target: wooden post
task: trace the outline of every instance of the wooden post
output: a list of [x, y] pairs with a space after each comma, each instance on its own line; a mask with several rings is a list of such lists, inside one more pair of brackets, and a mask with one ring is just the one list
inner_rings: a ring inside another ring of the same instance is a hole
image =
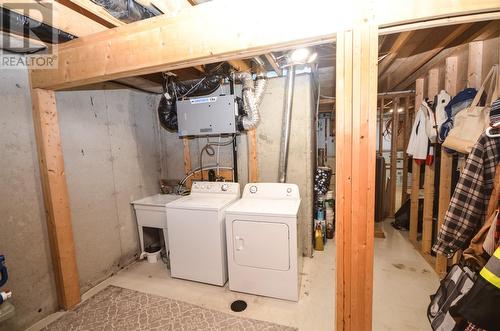
[[336, 158], [336, 173], [337, 200], [336, 209], [337, 221], [336, 242], [336, 330], [370, 330], [372, 326], [373, 253], [375, 183], [377, 80], [377, 47], [378, 39], [376, 26], [369, 23], [362, 23], [352, 30], [337, 32], [336, 62], [337, 66], [336, 105], [337, 123], [336, 152], [343, 157]]
[[70, 309], [80, 302], [80, 290], [72, 228], [71, 213], [65, 173], [55, 95], [54, 91], [39, 89], [31, 89], [33, 109], [33, 116], [43, 194], [45, 208], [45, 212], [58, 295], [59, 304], [62, 309]]
[[470, 87], [478, 89], [482, 83], [482, 69], [483, 47], [483, 41], [475, 41], [470, 43], [469, 44], [468, 69], [467, 82], [467, 87]]
[[383, 156], [383, 142], [384, 122], [384, 104], [385, 100], [382, 96], [382, 98], [380, 98], [380, 103], [379, 122], [379, 149], [378, 147], [379, 155], [382, 156]]
[[406, 151], [409, 139], [409, 133], [411, 130], [411, 124], [409, 110], [409, 97], [405, 97], [404, 115], [403, 134], [403, 160], [402, 183], [401, 206], [407, 198], [408, 194], [407, 195], [408, 185], [408, 155]]
[[399, 97], [393, 99], [392, 110], [391, 140], [391, 146], [390, 169], [390, 194], [389, 213], [389, 217], [394, 217], [396, 209], [396, 205], [397, 171], [397, 148], [398, 146], [397, 141], [398, 137], [399, 117], [398, 109], [399, 105]]
[[[184, 169], [185, 175], [190, 174], [188, 173], [192, 170], [191, 159], [190, 154], [189, 139], [188, 137], [184, 137], [182, 138], [183, 142], [183, 149], [184, 165]], [[192, 178], [189, 178], [186, 182], [186, 184], [185, 184], [187, 188], [191, 188], [192, 182]]]
[[[438, 231], [443, 223], [444, 217], [449, 205], [451, 196], [451, 189], [452, 169], [453, 157], [442, 148], [441, 153], [440, 176], [439, 188], [438, 225]], [[458, 58], [455, 56], [446, 58], [445, 65], [445, 89], [451, 96], [455, 96], [457, 94], [458, 64]], [[439, 252], [436, 257], [436, 271], [441, 278], [445, 276], [447, 271], [447, 258]]]
[[[414, 160], [412, 160], [412, 178], [411, 201], [410, 219], [409, 234], [409, 238], [412, 243], [416, 245], [418, 233], [418, 211], [420, 191], [420, 165]], [[416, 80], [415, 95], [415, 105], [414, 110], [416, 114], [423, 100], [424, 78], [419, 78]]]
[[[483, 48], [483, 41], [478, 41], [469, 43], [468, 56], [467, 79], [467, 87], [479, 89], [482, 83], [482, 70]], [[458, 250], [453, 257], [452, 263], [458, 263], [462, 255], [462, 251]], [[462, 171], [465, 164], [465, 158], [460, 156], [459, 160], [459, 164], [460, 172]]]
[[259, 173], [257, 155], [257, 145], [256, 128], [251, 130], [247, 131], [248, 146], [248, 164], [249, 178], [249, 182], [259, 182]]
[[[433, 219], [434, 194], [435, 162], [431, 162], [433, 163], [425, 166], [424, 183], [424, 199], [423, 218], [422, 241], [422, 253], [426, 254], [430, 254], [432, 243]], [[432, 100], [438, 92], [439, 76], [439, 68], [435, 68], [428, 71], [428, 97]]]

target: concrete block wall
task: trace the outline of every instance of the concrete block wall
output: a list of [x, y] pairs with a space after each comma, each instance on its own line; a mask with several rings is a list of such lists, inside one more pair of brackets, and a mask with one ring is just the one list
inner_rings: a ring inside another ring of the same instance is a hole
[[[62, 142], [72, 215], [78, 267], [82, 293], [132, 261], [138, 253], [138, 237], [134, 213], [128, 202], [160, 191], [158, 181], [161, 175], [160, 134], [156, 115], [157, 97], [153, 95], [120, 88], [107, 84], [92, 90], [58, 92], [56, 96], [58, 107]], [[16, 317], [0, 325], [0, 330], [22, 330], [57, 310], [57, 298], [47, 233], [34, 134], [28, 76], [26, 70], [0, 70], [2, 113], [0, 120], [0, 213], [1, 217], [0, 254], [6, 255], [10, 277], [7, 285], [13, 292], [12, 302], [16, 308]]]

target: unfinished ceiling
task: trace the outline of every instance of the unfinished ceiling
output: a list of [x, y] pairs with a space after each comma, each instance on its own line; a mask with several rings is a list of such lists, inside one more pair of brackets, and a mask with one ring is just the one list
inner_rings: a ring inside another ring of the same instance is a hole
[[[101, 31], [158, 15], [176, 16], [183, 10], [194, 5], [204, 5], [202, 0], [47, 0], [24, 0], [23, 3], [29, 3], [30, 11], [20, 9], [16, 2], [1, 2], [2, 15], [25, 15], [37, 22], [44, 23], [58, 30], [62, 35], [58, 42], [63, 42], [82, 37]], [[423, 29], [380, 36], [379, 41], [379, 92], [399, 91], [412, 88], [416, 78], [446, 56], [451, 49], [474, 40], [483, 40], [499, 35], [500, 21], [483, 21], [429, 29]], [[320, 109], [325, 112], [334, 108], [335, 78], [335, 45], [331, 44], [314, 46], [318, 56], [318, 70], [323, 98], [320, 103]], [[279, 75], [283, 74], [277, 63], [280, 53], [267, 53], [256, 58], [228, 61], [236, 70], [273, 71]], [[162, 77], [159, 73], [135, 77], [120, 79], [120, 83], [146, 91], [158, 93], [162, 91]], [[173, 71], [182, 80], [203, 77], [207, 68], [203, 65]], [[19, 33], [2, 27], [1, 38], [7, 38], [19, 44]], [[33, 39], [32, 46], [39, 50], [45, 44]], [[51, 16], [42, 14], [51, 10], [54, 14], [48, 22], [46, 18]], [[130, 9], [129, 3], [135, 4]], [[51, 44], [45, 43], [46, 48]]]

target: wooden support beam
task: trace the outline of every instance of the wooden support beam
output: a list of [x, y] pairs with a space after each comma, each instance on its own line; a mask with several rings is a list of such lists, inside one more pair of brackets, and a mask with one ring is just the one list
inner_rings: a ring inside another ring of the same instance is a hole
[[283, 73], [282, 70], [277, 63], [276, 59], [275, 58], [272, 53], [269, 53], [265, 54], [265, 57], [274, 70], [278, 76], [282, 76]]
[[397, 152], [398, 146], [397, 142], [398, 138], [399, 114], [398, 112], [399, 102], [399, 98], [393, 99], [392, 114], [391, 137], [391, 146], [390, 169], [390, 182], [389, 213], [389, 217], [394, 217], [396, 211], [396, 207], [397, 169]]
[[380, 79], [383, 79], [385, 72], [397, 57], [400, 50], [408, 41], [414, 33], [414, 31], [409, 31], [407, 32], [403, 32], [399, 34], [396, 40], [391, 47], [387, 56], [380, 62], [379, 67], [379, 75]]
[[[440, 176], [439, 183], [438, 228], [438, 232], [443, 223], [444, 217], [449, 205], [451, 197], [451, 190], [452, 170], [453, 157], [442, 148], [441, 153]], [[455, 56], [446, 59], [445, 66], [445, 90], [452, 96], [456, 95], [458, 91], [457, 85], [458, 77], [458, 58]], [[443, 254], [438, 253], [436, 257], [436, 264], [435, 269], [441, 279], [446, 275], [447, 271], [448, 259]]]
[[247, 62], [243, 60], [229, 60], [228, 63], [237, 71], [251, 71], [251, 68]]
[[70, 204], [65, 173], [55, 95], [54, 91], [38, 89], [31, 90], [36, 141], [44, 201], [47, 227], [58, 294], [59, 306], [64, 309], [70, 309], [80, 302], [80, 289], [72, 227]]
[[396, 73], [395, 71], [391, 77], [395, 80], [388, 86], [388, 90], [397, 89], [401, 89], [404, 84], [400, 84], [406, 80], [406, 78], [410, 76], [434, 57], [442, 51], [456, 39], [472, 26], [472, 22], [467, 24], [459, 25], [454, 31], [449, 34], [443, 39], [439, 41], [435, 48], [430, 51], [423, 53], [419, 56], [410, 60], [406, 61], [403, 65], [402, 64]]
[[[447, 48], [440, 52], [402, 82], [396, 87], [403, 89], [407, 88], [413, 84], [417, 78], [422, 76], [426, 73], [432, 68], [440, 65], [440, 63], [444, 62], [447, 57], [452, 56], [459, 51], [459, 48], [465, 46], [463, 45], [455, 47]], [[492, 22], [476, 32], [469, 37], [465, 42], [474, 40], [477, 37], [486, 33], [492, 29], [496, 22]]]
[[[339, 10], [335, 3], [318, 0], [310, 0], [308, 5], [317, 9], [314, 16], [314, 24], [296, 24], [304, 19], [302, 3], [290, 3], [284, 7], [281, 3], [261, 0], [243, 1], [227, 1], [220, 0], [185, 9], [173, 18], [163, 15], [146, 20], [126, 25], [68, 42], [58, 47], [59, 69], [50, 70], [36, 69], [32, 73], [33, 86], [41, 88], [60, 89], [151, 73], [171, 70], [220, 61], [246, 58], [274, 51], [278, 51], [301, 45], [312, 45], [334, 41], [336, 31], [348, 28], [355, 22], [360, 14], [358, 2], [344, 4], [343, 10]], [[462, 0], [457, 4], [456, 0], [442, 0], [438, 2], [431, 0], [414, 1], [410, 3], [392, 0], [385, 1], [377, 6], [372, 6], [368, 0], [364, 0], [367, 8], [371, 8], [377, 25], [384, 27], [417, 22], [424, 22], [430, 18], [452, 17], [498, 10], [498, 0]], [[245, 20], [232, 20], [230, 29], [227, 28], [227, 18], [244, 8], [264, 6], [269, 12], [278, 11], [281, 15], [275, 15], [272, 20], [261, 20], [257, 26], [250, 28]]]
[[373, 254], [374, 226], [375, 176], [377, 95], [377, 27], [368, 23], [364, 23], [352, 30], [342, 31], [337, 34], [336, 59], [337, 67], [336, 104], [336, 152], [343, 157], [336, 158], [336, 202], [336, 240], [337, 244], [336, 253], [336, 330], [370, 330], [372, 325]]
[[477, 89], [481, 86], [482, 82], [482, 67], [483, 49], [484, 41], [476, 41], [469, 43], [468, 75], [467, 78], [467, 87], [472, 87]]
[[[187, 136], [182, 138], [183, 142], [183, 150], [184, 166], [184, 170], [186, 176], [192, 169], [190, 153], [190, 149], [189, 144], [190, 140]], [[187, 188], [191, 188], [192, 182], [192, 178], [191, 178], [186, 181], [186, 186]]]
[[380, 98], [379, 113], [379, 144], [378, 151], [380, 156], [384, 155], [383, 154], [383, 142], [384, 122], [384, 97]]
[[[430, 165], [425, 164], [424, 183], [424, 201], [423, 216], [422, 239], [422, 254], [430, 254], [432, 243], [433, 219], [434, 196], [435, 161]], [[439, 68], [434, 68], [429, 71], [428, 76], [428, 90], [427, 95], [429, 99], [433, 100], [434, 96], [438, 94], [439, 80]]]
[[11, 1], [1, 1], [1, 6], [22, 15], [28, 16], [33, 19], [76, 36], [84, 35], [88, 35], [108, 30], [108, 27], [72, 10], [60, 3], [50, 0], [39, 0], [41, 1], [30, 0], [24, 1], [15, 0]]
[[409, 139], [411, 128], [410, 114], [409, 107], [409, 97], [405, 97], [404, 110], [403, 139], [403, 160], [402, 181], [401, 204], [402, 206], [408, 196], [407, 189], [408, 191], [408, 155], [406, 151]]
[[85, 0], [55, 0], [58, 2], [72, 10], [79, 13], [100, 24], [109, 28], [120, 26], [126, 24], [113, 16], [106, 10], [101, 6], [91, 1]]
[[254, 183], [259, 181], [259, 174], [257, 154], [257, 143], [256, 128], [251, 130], [247, 131], [248, 151], [248, 160], [249, 182], [254, 182]]
[[[417, 244], [418, 228], [418, 212], [419, 208], [420, 186], [420, 165], [414, 160], [412, 160], [412, 178], [411, 199], [410, 216], [409, 235], [409, 239], [413, 244]], [[415, 83], [415, 112], [417, 112], [423, 100], [424, 84], [424, 78], [418, 78]]]
[[335, 98], [323, 98], [322, 100], [321, 98], [319, 104], [322, 105], [326, 105], [324, 104], [328, 105], [335, 104]]

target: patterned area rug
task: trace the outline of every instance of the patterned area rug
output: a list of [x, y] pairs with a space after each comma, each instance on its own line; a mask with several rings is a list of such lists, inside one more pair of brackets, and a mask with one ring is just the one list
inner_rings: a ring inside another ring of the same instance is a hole
[[80, 305], [76, 309], [65, 314], [59, 319], [52, 323], [42, 330], [59, 330], [63, 331], [78, 330], [169, 330], [176, 331], [221, 330], [284, 331], [290, 331], [298, 329], [252, 319], [243, 318], [171, 299], [113, 286], [109, 286]]

